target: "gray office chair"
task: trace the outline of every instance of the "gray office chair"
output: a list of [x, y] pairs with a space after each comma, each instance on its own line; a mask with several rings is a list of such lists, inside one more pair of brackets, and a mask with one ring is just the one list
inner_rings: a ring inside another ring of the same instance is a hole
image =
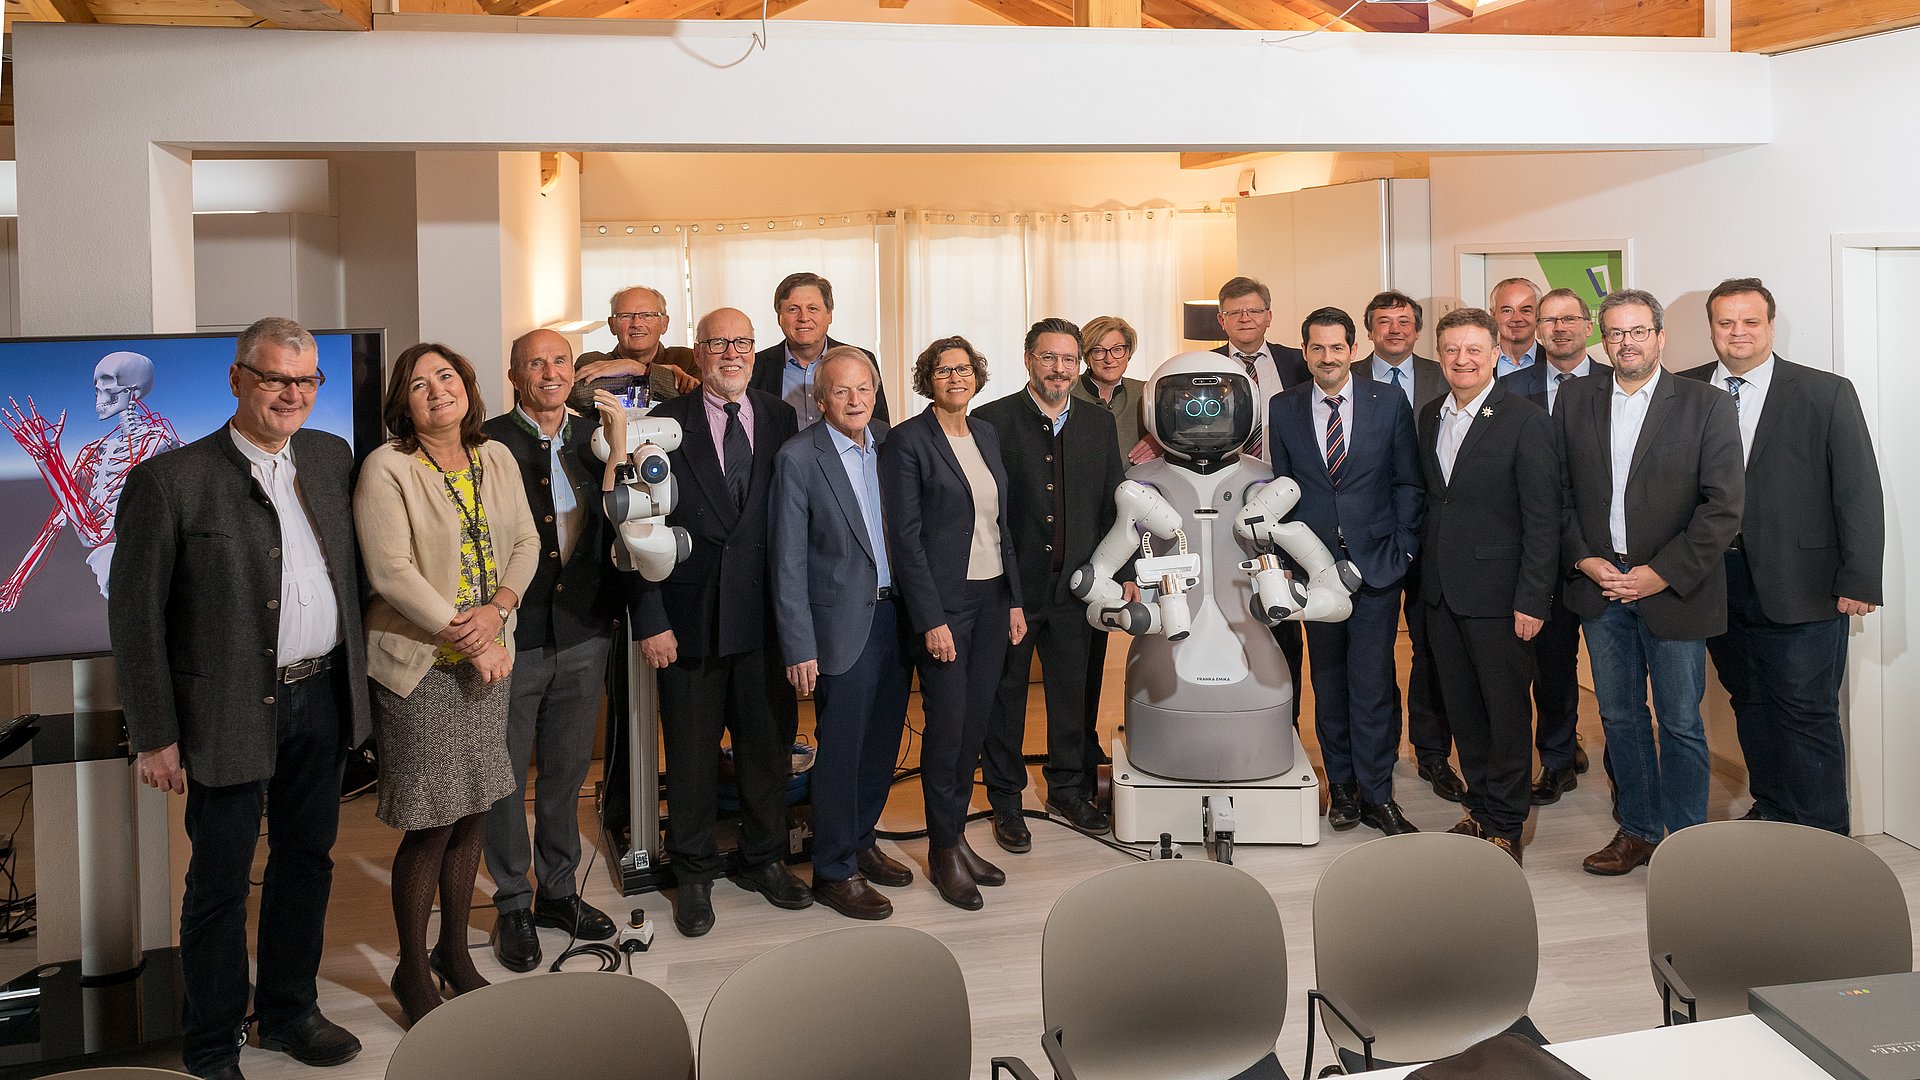
[[684, 1015], [667, 993], [640, 978], [609, 972], [559, 972], [534, 975], [498, 983], [458, 996], [435, 1008], [402, 1037], [387, 1065], [386, 1080], [527, 1080], [532, 1077], [591, 1077], [597, 1080], [690, 1080], [693, 1074], [692, 1045]]
[[1892, 870], [1868, 848], [1846, 836], [1789, 823], [1739, 820], [1701, 824], [1670, 835], [1659, 845], [1649, 865], [1647, 881], [1647, 934], [1654, 981], [1662, 1000], [1663, 1024], [1747, 1014], [1749, 988], [1911, 971], [1914, 957], [1911, 922], [1901, 887]]
[[190, 1074], [159, 1068], [122, 1066], [81, 1069], [44, 1076], [41, 1080], [195, 1080]]
[[939, 940], [917, 929], [872, 924], [827, 931], [780, 946], [747, 962], [726, 978], [709, 1003], [699, 1033], [699, 1080], [763, 1080], [776, 1074], [786, 1080], [841, 1080], [854, 1075], [922, 1080], [967, 1080], [972, 1058], [970, 1011], [964, 979], [956, 959]]
[[1058, 1080], [1265, 1080], [1285, 1077], [1273, 1049], [1286, 1019], [1287, 959], [1281, 918], [1271, 895], [1259, 881], [1235, 866], [1201, 860], [1166, 860], [1125, 865], [1096, 875], [1069, 889], [1054, 905], [1045, 924], [1042, 945], [1043, 1046]]
[[1313, 918], [1316, 988], [1309, 993], [1306, 1071], [1310, 1076], [1317, 1017], [1346, 1072], [1444, 1058], [1501, 1032], [1514, 1031], [1540, 1043], [1546, 1041], [1526, 1016], [1537, 981], [1539, 952], [1536, 914], [1529, 885], [1513, 858], [1485, 840], [1453, 833], [1415, 833], [1375, 839], [1341, 855], [1325, 871], [1314, 893]]

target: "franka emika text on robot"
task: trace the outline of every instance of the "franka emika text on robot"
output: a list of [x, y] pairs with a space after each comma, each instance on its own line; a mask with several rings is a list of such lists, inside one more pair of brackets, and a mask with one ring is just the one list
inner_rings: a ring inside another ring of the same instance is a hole
[[[1094, 628], [1129, 633], [1124, 725], [1113, 747], [1114, 838], [1122, 842], [1201, 843], [1229, 862], [1233, 843], [1312, 844], [1319, 838], [1318, 785], [1290, 719], [1295, 687], [1271, 628], [1287, 621], [1343, 621], [1361, 577], [1351, 562], [1335, 558], [1306, 525], [1285, 520], [1299, 499], [1298, 485], [1245, 453], [1261, 404], [1244, 371], [1202, 351], [1178, 355], [1163, 363], [1146, 383], [1144, 424], [1157, 437], [1165, 456], [1133, 467], [1114, 494], [1118, 518], [1070, 585]], [[629, 408], [625, 419], [634, 465], [605, 498], [605, 510], [618, 529], [614, 563], [653, 582], [665, 579], [690, 550], [686, 532], [665, 522], [676, 501], [668, 454], [681, 444], [679, 424]], [[1131, 560], [1141, 599], [1127, 603], [1117, 577]], [[609, 450], [603, 432], [595, 432], [592, 448], [604, 460]], [[1306, 577], [1304, 583], [1284, 566], [1280, 552]]]

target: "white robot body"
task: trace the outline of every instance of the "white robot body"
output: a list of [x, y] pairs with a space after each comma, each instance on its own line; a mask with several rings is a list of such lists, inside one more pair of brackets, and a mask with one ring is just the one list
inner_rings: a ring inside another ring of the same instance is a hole
[[[617, 534], [611, 555], [617, 569], [637, 571], [648, 581], [663, 581], [690, 553], [690, 539], [683, 528], [666, 525], [666, 516], [673, 510], [677, 497], [668, 454], [680, 446], [682, 435], [678, 422], [629, 409], [626, 418], [626, 445], [630, 447], [634, 472], [603, 497], [603, 507]], [[605, 461], [610, 451], [603, 428], [595, 430], [591, 445], [596, 456]]]

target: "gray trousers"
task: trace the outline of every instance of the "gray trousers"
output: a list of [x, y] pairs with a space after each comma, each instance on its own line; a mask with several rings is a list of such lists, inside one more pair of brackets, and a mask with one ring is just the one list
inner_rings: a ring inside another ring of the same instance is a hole
[[[520, 650], [515, 659], [507, 732], [508, 753], [517, 783], [516, 790], [487, 811], [484, 858], [495, 883], [494, 904], [502, 912], [528, 909], [533, 904], [532, 870], [542, 898], [561, 899], [577, 892], [576, 872], [580, 858], [578, 797], [588, 771], [611, 643], [608, 637], [596, 637], [565, 649]], [[525, 812], [528, 770], [537, 747], [539, 766], [533, 836], [530, 844]]]

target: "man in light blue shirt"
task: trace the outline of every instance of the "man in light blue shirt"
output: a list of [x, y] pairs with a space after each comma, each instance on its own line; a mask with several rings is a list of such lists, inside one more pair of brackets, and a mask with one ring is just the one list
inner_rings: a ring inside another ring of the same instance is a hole
[[[834, 319], [834, 296], [832, 283], [816, 273], [802, 272], [787, 275], [775, 288], [774, 307], [783, 341], [757, 353], [749, 385], [754, 389], [779, 396], [795, 409], [802, 430], [823, 419], [814, 390], [819, 367], [827, 352], [844, 344], [828, 336]], [[889, 417], [885, 392], [876, 375], [874, 400], [870, 418], [885, 422]], [[877, 370], [878, 361], [870, 351], [859, 350]]]
[[1496, 377], [1502, 377], [1533, 365], [1540, 359], [1537, 337], [1538, 325], [1537, 319], [1540, 291], [1533, 282], [1525, 278], [1514, 277], [1499, 282], [1491, 292], [1489, 306], [1500, 329], [1499, 352], [1496, 362]]

